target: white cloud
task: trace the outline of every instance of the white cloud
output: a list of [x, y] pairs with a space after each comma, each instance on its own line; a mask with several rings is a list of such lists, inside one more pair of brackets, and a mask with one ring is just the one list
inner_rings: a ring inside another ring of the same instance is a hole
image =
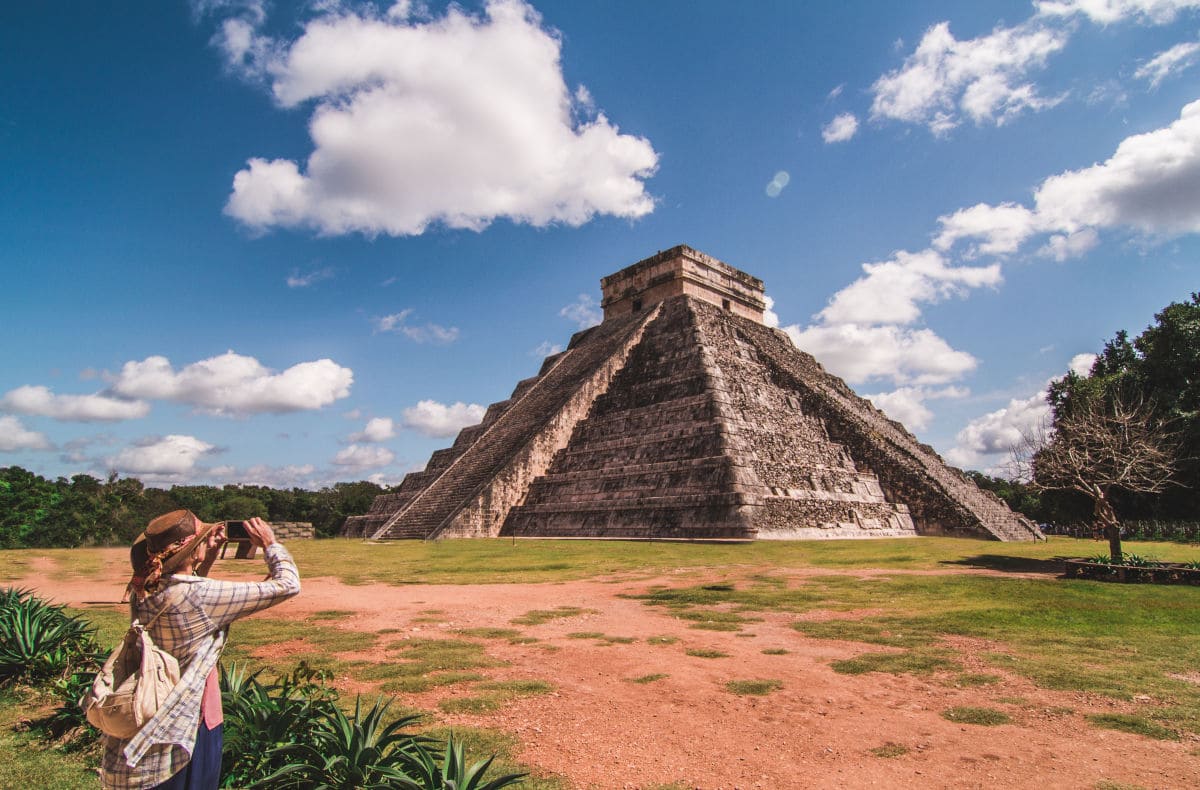
[[1044, 257], [1050, 257], [1057, 261], [1062, 262], [1071, 258], [1080, 257], [1099, 244], [1099, 234], [1093, 229], [1087, 228], [1070, 234], [1057, 234], [1050, 237], [1044, 247], [1039, 250], [1038, 254]]
[[581, 330], [600, 324], [603, 319], [603, 313], [599, 305], [593, 297], [587, 294], [580, 294], [576, 302], [566, 305], [559, 311], [559, 315], [575, 323]]
[[27, 429], [18, 418], [11, 416], [0, 416], [0, 452], [10, 452], [20, 450], [43, 450], [52, 449], [52, 445], [44, 434]]
[[825, 324], [910, 324], [921, 316], [920, 304], [937, 302], [950, 297], [964, 295], [972, 288], [998, 285], [1001, 280], [1000, 267], [995, 264], [983, 267], [952, 266], [937, 250], [928, 249], [916, 253], [897, 251], [890, 260], [862, 265], [865, 275], [835, 294], [818, 316]]
[[193, 436], [172, 434], [164, 437], [152, 437], [126, 448], [107, 460], [107, 466], [128, 475], [140, 475], [167, 479], [183, 477], [193, 472], [199, 459], [215, 450], [214, 446]]
[[206, 412], [219, 415], [244, 415], [258, 413], [282, 413], [321, 408], [348, 396], [353, 379], [352, 371], [327, 359], [300, 363], [278, 373], [264, 366], [257, 359], [230, 352], [194, 363], [175, 371], [167, 357], [151, 356], [139, 362], [127, 361], [113, 382], [112, 391], [130, 397], [164, 399], [188, 404]]
[[1001, 125], [1026, 110], [1036, 111], [1055, 106], [1062, 98], [1040, 97], [1032, 84], [1022, 81], [1027, 73], [1044, 65], [1048, 57], [1065, 46], [1069, 37], [1066, 32], [1028, 23], [1010, 28], [997, 28], [987, 35], [963, 41], [957, 40], [950, 31], [948, 21], [928, 28], [917, 47], [900, 68], [881, 76], [873, 85], [872, 118], [884, 118], [925, 125], [936, 135], [946, 134], [960, 123], [963, 114], [978, 125], [989, 124]]
[[778, 314], [774, 311], [775, 301], [771, 296], [764, 295], [765, 307], [763, 317], [763, 324], [769, 327], [776, 328], [780, 326], [780, 320]]
[[887, 379], [898, 385], [925, 385], [944, 384], [958, 379], [975, 368], [978, 362], [968, 353], [954, 349], [943, 339], [928, 329], [911, 329], [895, 326], [864, 326], [856, 324], [814, 325], [802, 330], [795, 326], [783, 328], [797, 347], [813, 355], [831, 372], [852, 384], [860, 384], [872, 379]]
[[270, 43], [257, 32], [249, 43], [237, 26], [217, 42], [235, 68], [240, 64], [249, 75], [268, 72], [274, 97], [283, 108], [314, 102], [309, 129], [315, 148], [303, 167], [291, 160], [254, 158], [235, 177], [225, 212], [254, 229], [306, 226], [325, 234], [416, 235], [438, 222], [448, 227], [481, 230], [499, 217], [537, 226], [559, 223], [578, 226], [599, 213], [635, 219], [651, 212], [655, 205], [642, 183], [657, 169], [658, 155], [646, 139], [621, 133], [602, 113], [591, 115], [586, 92], [569, 93], [561, 71], [559, 34], [544, 28], [538, 12], [520, 0], [489, 0], [481, 18], [452, 5], [441, 18], [421, 22], [401, 13], [382, 16], [337, 9], [306, 23], [298, 40]]
[[352, 434], [349, 438], [349, 442], [383, 442], [396, 436], [393, 419], [384, 417], [371, 418], [367, 423], [363, 431]]
[[956, 435], [956, 446], [946, 453], [947, 459], [958, 466], [971, 467], [988, 461], [995, 462], [998, 456], [1005, 456], [1020, 443], [1023, 435], [1037, 428], [1040, 423], [1049, 417], [1050, 410], [1046, 400], [1046, 391], [1042, 390], [1027, 399], [1012, 399], [1007, 406], [973, 420]]
[[224, 467], [215, 467], [208, 472], [211, 479], [243, 485], [256, 485], [282, 489], [300, 488], [309, 489], [316, 489], [326, 482], [315, 477], [317, 471], [315, 466], [311, 464], [277, 466], [255, 465], [242, 470], [232, 466]]
[[554, 344], [549, 341], [544, 341], [534, 349], [529, 352], [530, 356], [539, 358], [543, 358], [562, 352], [564, 347], [560, 344]]
[[352, 444], [337, 453], [331, 462], [338, 466], [353, 470], [359, 470], [382, 467], [391, 463], [395, 458], [394, 453], [386, 448], [377, 446]]
[[851, 113], [843, 113], [838, 115], [833, 119], [822, 130], [822, 137], [825, 143], [843, 142], [852, 139], [858, 130], [858, 119]]
[[1167, 127], [1126, 138], [1108, 161], [1075, 171], [1069, 171], [1046, 179], [1036, 191], [1034, 196], [1039, 222], [1047, 230], [1073, 233], [1083, 228], [1126, 226], [1148, 233], [1173, 234], [1200, 232], [1200, 100], [1183, 107], [1179, 119]]
[[1200, 8], [1200, 0], [1036, 0], [1034, 4], [1039, 14], [1049, 17], [1070, 17], [1078, 14], [1085, 16], [1093, 22], [1104, 25], [1133, 18], [1144, 23], [1165, 24], [1172, 22], [1180, 11]]
[[983, 238], [983, 242], [967, 253], [967, 258], [979, 255], [1001, 255], [1015, 252], [1025, 240], [1036, 231], [1036, 216], [1026, 207], [1007, 202], [996, 207], [982, 203], [938, 218], [941, 230], [934, 240], [934, 246], [941, 251], [948, 250], [961, 238]]
[[964, 239], [981, 239], [982, 243], [966, 248], [964, 256], [1009, 254], [1034, 235], [1053, 234], [1039, 254], [1060, 260], [1084, 254], [1099, 242], [1098, 229], [1127, 228], [1149, 234], [1170, 235], [1200, 232], [1200, 100], [1184, 106], [1179, 119], [1166, 127], [1126, 138], [1106, 162], [1048, 177], [1035, 190], [1032, 209], [1008, 202], [997, 206], [981, 204], [939, 218], [942, 228], [933, 245], [944, 253]]
[[1160, 53], [1152, 59], [1138, 68], [1134, 75], [1137, 78], [1148, 80], [1152, 88], [1157, 88], [1162, 81], [1168, 77], [1186, 70], [1195, 64], [1200, 56], [1200, 42], [1185, 42], [1176, 45]]
[[150, 405], [142, 400], [129, 400], [100, 393], [85, 395], [57, 395], [45, 386], [22, 386], [8, 392], [0, 401], [0, 409], [23, 414], [50, 417], [57, 420], [85, 422], [130, 420], [145, 417], [150, 411]]
[[1088, 376], [1097, 357], [1095, 353], [1082, 353], [1073, 356], [1068, 365], [1069, 370], [1080, 376]]
[[286, 283], [289, 288], [301, 288], [308, 287], [318, 282], [333, 278], [335, 274], [334, 270], [329, 267], [301, 274], [295, 269], [286, 279]]
[[931, 389], [924, 387], [902, 387], [890, 392], [868, 395], [864, 395], [878, 408], [885, 412], [890, 418], [899, 422], [912, 431], [918, 431], [927, 427], [933, 417], [933, 413], [924, 405], [926, 401], [940, 399], [957, 399], [967, 397], [970, 392], [963, 388], [950, 386], [937, 389]]
[[413, 313], [413, 309], [409, 308], [396, 313], [372, 319], [375, 332], [384, 332], [401, 334], [413, 341], [419, 343], [450, 344], [459, 338], [460, 330], [456, 327], [445, 327], [430, 322], [420, 326], [408, 325], [407, 320]]
[[486, 409], [482, 405], [457, 402], [449, 406], [432, 400], [420, 400], [416, 406], [403, 410], [404, 426], [427, 436], [442, 438], [454, 436], [463, 428], [477, 424], [483, 419]]
[[[972, 420], [956, 435], [956, 445], [945, 455], [950, 462], [963, 467], [1000, 466], [1007, 455], [1028, 435], [1051, 419], [1051, 410], [1046, 400], [1049, 389], [1044, 387], [1035, 394], [1025, 399], [1014, 398], [1004, 407]], [[1080, 376], [1088, 376], [1097, 355], [1092, 353], [1081, 353], [1072, 357], [1068, 364], [1068, 369]]]

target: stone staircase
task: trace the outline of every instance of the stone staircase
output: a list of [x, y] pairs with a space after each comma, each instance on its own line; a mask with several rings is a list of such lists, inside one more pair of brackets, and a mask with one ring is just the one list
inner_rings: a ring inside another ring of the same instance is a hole
[[508, 462], [537, 439], [549, 421], [561, 417], [565, 406], [605, 363], [631, 344], [653, 312], [611, 321], [576, 335], [567, 351], [546, 360], [539, 375], [519, 383], [510, 400], [491, 406], [484, 424], [460, 439], [439, 458], [435, 457], [419, 489], [371, 535], [375, 539], [434, 538], [449, 527], [452, 534], [494, 534], [517, 497], [505, 502], [503, 496], [487, 496], [466, 514], [459, 525], [453, 523], [489, 483], [495, 482]]

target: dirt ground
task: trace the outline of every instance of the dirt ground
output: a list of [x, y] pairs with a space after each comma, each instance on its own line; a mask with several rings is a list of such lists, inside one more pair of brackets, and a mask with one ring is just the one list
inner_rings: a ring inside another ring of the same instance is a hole
[[[1092, 695], [1048, 691], [972, 659], [996, 646], [968, 639], [955, 642], [967, 670], [1002, 675], [1002, 682], [982, 687], [955, 687], [951, 675], [836, 674], [829, 662], [886, 648], [808, 638], [788, 626], [798, 615], [770, 614], [739, 633], [694, 630], [662, 609], [618, 596], [644, 592], [653, 584], [691, 585], [703, 577], [682, 571], [671, 577], [628, 577], [543, 584], [482, 585], [348, 586], [327, 578], [305, 579], [302, 595], [267, 613], [269, 617], [305, 619], [317, 612], [348, 609], [353, 615], [320, 623], [358, 631], [401, 629], [390, 638], [459, 638], [458, 628], [512, 627], [540, 641], [516, 646], [500, 639], [485, 640], [488, 654], [509, 663], [483, 672], [493, 679], [539, 679], [554, 684], [551, 694], [518, 698], [491, 714], [439, 715], [441, 723], [495, 728], [514, 734], [522, 745], [516, 757], [536, 771], [562, 775], [576, 788], [645, 788], [668, 784], [698, 788], [1091, 788], [1095, 787], [1200, 788], [1200, 743], [1161, 741], [1089, 726], [1085, 714], [1127, 711], [1122, 702]], [[16, 582], [60, 602], [86, 606], [116, 600], [125, 580], [98, 589], [96, 582], [55, 581], [35, 566], [31, 576]], [[990, 727], [950, 722], [938, 714], [954, 705], [1002, 708], [1014, 718], [1011, 724]], [[536, 625], [509, 624], [530, 610], [569, 606], [593, 611]], [[471, 694], [468, 683], [403, 697], [405, 703], [435, 711], [440, 699]], [[782, 687], [766, 696], [737, 696], [724, 689], [728, 680], [781, 680]], [[617, 645], [568, 637], [571, 632], [596, 632], [638, 640]], [[685, 655], [688, 649], [714, 649], [729, 656], [712, 659]], [[905, 747], [907, 752], [889, 758], [870, 751], [889, 744]], [[651, 636], [676, 636], [673, 644], [648, 644]], [[630, 681], [653, 673], [666, 676], [642, 685]], [[286, 663], [287, 644], [272, 652]], [[789, 651], [781, 655], [764, 654], [769, 648]]]

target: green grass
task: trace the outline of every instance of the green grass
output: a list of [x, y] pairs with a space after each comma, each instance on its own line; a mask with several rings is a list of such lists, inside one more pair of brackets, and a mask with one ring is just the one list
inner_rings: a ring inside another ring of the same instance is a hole
[[893, 758], [901, 756], [910, 752], [909, 748], [905, 746], [891, 742], [888, 742], [880, 746], [870, 749], [869, 753], [876, 757], [883, 758]]
[[485, 713], [495, 711], [511, 700], [519, 697], [550, 693], [554, 688], [552, 684], [539, 680], [510, 680], [508, 681], [494, 681], [477, 685], [472, 696], [451, 698], [443, 700], [438, 703], [439, 708], [448, 713]]
[[627, 679], [630, 682], [637, 684], [648, 684], [669, 677], [669, 675], [664, 673], [654, 673]]
[[1151, 720], [1140, 716], [1124, 714], [1099, 714], [1086, 717], [1089, 722], [1100, 728], [1117, 730], [1159, 740], [1165, 740], [1178, 741], [1180, 737], [1178, 733]]
[[1001, 676], [989, 673], [963, 673], [958, 675], [951, 680], [952, 685], [960, 687], [975, 687], [991, 685], [1001, 682], [1003, 679]]
[[957, 723], [962, 723], [986, 726], [995, 726], [1010, 723], [1012, 720], [1010, 716], [1002, 711], [990, 708], [982, 707], [959, 706], [945, 710], [940, 715], [947, 720]]
[[522, 632], [516, 629], [495, 627], [480, 627], [476, 628], [457, 629], [456, 633], [466, 636], [484, 639], [500, 639], [509, 640], [522, 637]]
[[544, 610], [532, 610], [519, 617], [511, 619], [510, 623], [518, 625], [540, 625], [558, 619], [563, 619], [597, 612], [595, 610], [569, 606], [560, 606], [554, 609]]
[[651, 636], [646, 639], [646, 644], [660, 646], [675, 644], [680, 639], [674, 636]]
[[[348, 584], [467, 584], [552, 582], [628, 573], [650, 575], [682, 569], [725, 569], [738, 566], [753, 569], [752, 585], [759, 589], [786, 587], [786, 581], [773, 576], [779, 569], [816, 567], [836, 569], [881, 568], [928, 570], [944, 567], [1035, 568], [1062, 556], [1085, 556], [1097, 553], [1099, 544], [1091, 540], [1051, 537], [1048, 542], [997, 544], [968, 539], [940, 538], [825, 541], [765, 541], [742, 544], [691, 544], [683, 543], [483, 539], [432, 541], [400, 541], [375, 544], [353, 539], [299, 540], [287, 543], [305, 578], [334, 577]], [[0, 551], [0, 580], [10, 581], [31, 575], [30, 560], [34, 557], [51, 557], [56, 563], [56, 573], [101, 580], [103, 567], [128, 569], [128, 547], [69, 549], [25, 549]], [[1178, 543], [1125, 541], [1126, 552], [1159, 557], [1165, 561], [1194, 561], [1200, 554], [1196, 547]], [[262, 562], [220, 560], [217, 575], [261, 576]], [[121, 594], [119, 589], [112, 590], [113, 601]]]
[[[1046, 689], [1095, 693], [1127, 701], [1144, 694], [1166, 702], [1146, 711], [1147, 717], [1172, 730], [1200, 733], [1200, 687], [1179, 678], [1194, 670], [1194, 656], [1200, 655], [1200, 609], [1195, 588], [1181, 586], [1125, 585], [1047, 578], [953, 575], [913, 575], [897, 573], [862, 578], [851, 575], [808, 576], [791, 587], [741, 583], [673, 588], [655, 587], [635, 597], [673, 616], [711, 621], [720, 618], [745, 618], [754, 612], [806, 613], [819, 610], [844, 613], [837, 619], [797, 620], [792, 627], [807, 636], [901, 648], [906, 652], [869, 654], [833, 664], [837, 671], [935, 672], [961, 670], [948, 639], [964, 637], [986, 640], [998, 647], [979, 656], [1000, 671], [1025, 677]], [[1046, 549], [1046, 545], [1005, 544], [999, 549], [1027, 559]], [[947, 566], [1004, 565], [989, 554], [990, 559], [961, 558]], [[1067, 541], [1067, 548], [1083, 549], [1087, 541]], [[1051, 541], [1050, 545], [1062, 549], [1063, 541]]]
[[0, 788], [54, 788], [58, 790], [94, 790], [100, 785], [93, 769], [97, 761], [93, 752], [67, 752], [46, 744], [33, 733], [15, 731], [14, 727], [21, 719], [34, 718], [48, 714], [53, 704], [31, 691], [0, 690], [0, 756]]
[[695, 657], [711, 659], [726, 658], [729, 654], [714, 649], [700, 648], [694, 648], [685, 650], [686, 655]]
[[594, 640], [600, 645], [606, 646], [616, 644], [629, 644], [634, 643], [638, 640], [634, 637], [608, 635], [601, 632], [574, 632], [566, 634], [567, 638], [576, 639], [587, 639]]
[[724, 687], [728, 691], [734, 694], [747, 696], [764, 696], [783, 687], [782, 681], [775, 679], [762, 679], [760, 680], [736, 680], [727, 682]]
[[789, 650], [782, 648], [768, 648], [761, 650], [762, 654], [767, 655], [786, 655], [791, 654]]
[[340, 620], [354, 615], [356, 612], [349, 610], [330, 609], [332, 610], [322, 610], [314, 612], [307, 616], [309, 620]]
[[955, 670], [959, 667], [958, 663], [943, 653], [913, 650], [899, 653], [867, 653], [848, 659], [831, 662], [831, 669], [840, 674], [864, 674], [869, 672], [926, 674], [941, 671]]

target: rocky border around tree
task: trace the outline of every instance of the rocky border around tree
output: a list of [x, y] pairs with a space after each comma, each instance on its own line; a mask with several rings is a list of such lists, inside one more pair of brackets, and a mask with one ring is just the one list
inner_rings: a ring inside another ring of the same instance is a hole
[[1086, 559], [1066, 559], [1064, 572], [1067, 579], [1073, 578], [1128, 583], [1178, 584], [1200, 586], [1200, 567], [1195, 563], [1144, 562], [1136, 565], [1116, 564]]

